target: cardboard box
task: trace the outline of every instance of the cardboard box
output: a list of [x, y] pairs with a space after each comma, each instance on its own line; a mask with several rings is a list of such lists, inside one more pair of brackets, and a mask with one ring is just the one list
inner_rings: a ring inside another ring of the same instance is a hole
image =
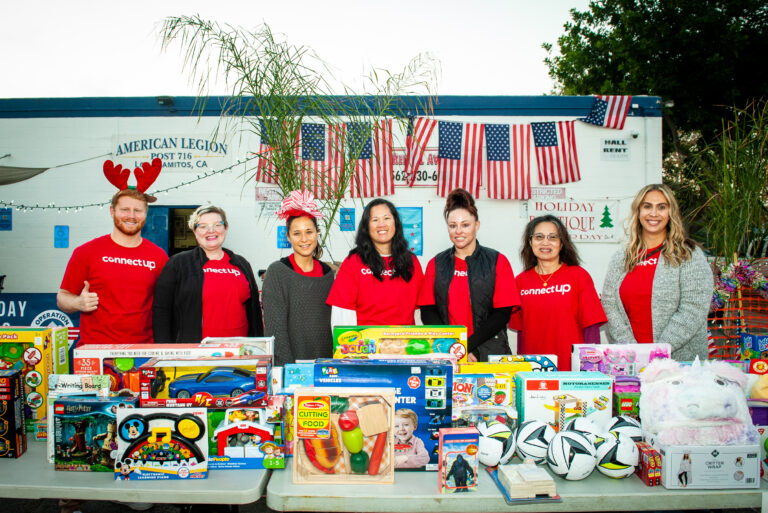
[[768, 335], [760, 335], [745, 333], [741, 333], [740, 337], [742, 358], [747, 359], [761, 359], [768, 355]]
[[202, 345], [198, 344], [90, 344], [75, 349], [73, 359], [73, 373], [90, 375], [103, 374], [110, 376], [112, 390], [116, 391], [126, 388], [136, 393], [140, 392], [140, 378], [139, 367], [153, 358], [174, 358], [220, 356], [237, 356], [243, 354], [243, 345], [236, 343]]
[[26, 452], [27, 446], [27, 439], [23, 403], [23, 395], [22, 374], [19, 369], [13, 370], [0, 370], [0, 458], [17, 458]]
[[138, 404], [137, 397], [119, 397], [103, 398], [88, 396], [60, 397], [54, 401], [54, 470], [71, 471], [114, 472], [115, 458], [115, 450], [117, 446], [117, 412], [121, 410], [133, 411]]
[[28, 432], [35, 432], [37, 423], [45, 419], [47, 412], [48, 375], [53, 374], [66, 374], [68, 370], [68, 332], [66, 327], [14, 327], [0, 326], [0, 368], [21, 370], [24, 386], [24, 403], [26, 428]]
[[466, 361], [467, 345], [467, 329], [463, 326], [335, 326], [333, 330], [333, 358], [366, 358], [370, 354], [408, 355], [427, 357], [431, 354], [454, 354], [461, 362]]
[[[395, 422], [398, 426], [402, 423], [413, 424], [414, 416], [416, 420], [411, 439], [395, 445], [396, 456], [408, 456], [407, 461], [396, 457], [396, 469], [437, 471], [438, 467], [438, 430], [442, 427], [451, 427], [453, 370], [450, 364], [428, 360], [329, 360], [317, 360], [315, 366], [314, 385], [326, 387], [393, 387], [396, 391], [396, 401]], [[424, 456], [420, 448], [422, 444], [429, 459], [423, 463]]]
[[314, 386], [314, 363], [289, 363], [284, 366], [283, 385], [283, 392], [288, 393], [292, 393], [297, 387], [310, 387]]
[[206, 337], [201, 342], [202, 345], [234, 344], [238, 344], [244, 347], [242, 354], [248, 356], [272, 356], [274, 353], [274, 337]]
[[131, 410], [119, 409], [117, 419], [117, 456], [114, 467], [115, 480], [181, 480], [206, 478], [208, 470], [208, 453], [206, 408], [138, 408]]
[[661, 455], [651, 445], [646, 442], [636, 442], [639, 452], [639, 459], [638, 464], [635, 469], [635, 473], [643, 483], [649, 486], [659, 486], [661, 483], [661, 472], [662, 462]]
[[671, 345], [664, 343], [656, 343], [652, 344], [574, 344], [572, 348], [571, 367], [573, 371], [597, 371], [612, 375], [636, 376], [652, 360], [656, 358], [669, 358], [671, 354]]
[[532, 367], [528, 369], [521, 369], [521, 370], [549, 372], [556, 371], [558, 362], [557, 359], [557, 355], [547, 354], [543, 355], [488, 355], [488, 363], [513, 363], [526, 362]]
[[463, 428], [440, 428], [439, 433], [439, 480], [441, 493], [472, 492], [478, 491], [478, 469], [479, 433], [475, 428], [471, 427]]
[[761, 474], [761, 478], [768, 481], [768, 455], [766, 449], [766, 445], [768, 442], [768, 400], [748, 399], [749, 410], [752, 421], [760, 436], [760, 446]]
[[461, 418], [466, 410], [476, 410], [480, 408], [503, 409], [509, 418], [516, 419], [517, 413], [514, 404], [514, 379], [506, 374], [455, 374], [453, 382], [453, 397], [452, 420], [456, 421]]
[[271, 386], [271, 356], [237, 356], [232, 358], [220, 357], [180, 358], [171, 359], [159, 358], [151, 359], [140, 367], [140, 398], [142, 407], [184, 407], [231, 408], [237, 406], [266, 407]]
[[556, 371], [551, 373], [531, 372], [520, 372], [515, 375], [516, 391], [516, 405], [518, 412], [518, 422], [522, 423], [532, 419], [536, 419], [550, 424], [557, 430], [562, 429], [572, 418], [581, 416], [589, 417], [599, 425], [607, 422], [612, 416], [612, 408], [611, 404], [613, 377], [597, 372]]

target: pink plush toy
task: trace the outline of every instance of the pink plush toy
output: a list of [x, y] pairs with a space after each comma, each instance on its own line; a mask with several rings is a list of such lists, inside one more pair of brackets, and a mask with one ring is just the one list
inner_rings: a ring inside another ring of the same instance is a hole
[[677, 445], [726, 445], [759, 443], [759, 436], [750, 416], [746, 400], [749, 379], [741, 370], [727, 363], [716, 361], [699, 362], [698, 358], [690, 365], [682, 365], [671, 359], [655, 359], [640, 373], [641, 385], [641, 395], [639, 405], [641, 420], [644, 430], [657, 435], [659, 443]]

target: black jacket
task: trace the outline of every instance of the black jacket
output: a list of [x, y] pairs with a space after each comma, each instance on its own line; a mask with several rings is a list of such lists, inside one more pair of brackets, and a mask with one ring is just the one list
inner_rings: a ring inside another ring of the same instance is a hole
[[[208, 260], [203, 250], [198, 247], [173, 256], [163, 269], [156, 283], [153, 307], [153, 330], [155, 343], [199, 343], [202, 338], [202, 295], [204, 278], [203, 267]], [[263, 327], [258, 288], [250, 265], [247, 260], [227, 249], [223, 249], [230, 256], [230, 263], [243, 272], [249, 284], [251, 296], [245, 305], [249, 328], [247, 336], [263, 336]]]

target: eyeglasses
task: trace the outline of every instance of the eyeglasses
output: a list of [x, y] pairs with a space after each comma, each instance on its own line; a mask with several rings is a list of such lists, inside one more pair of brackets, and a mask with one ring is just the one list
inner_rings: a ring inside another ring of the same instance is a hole
[[548, 234], [546, 235], [542, 233], [536, 233], [532, 235], [531, 239], [537, 242], [542, 242], [546, 239], [551, 242], [556, 242], [560, 240], [559, 235], [555, 234]]
[[225, 227], [224, 222], [219, 222], [212, 224], [197, 224], [196, 228], [203, 232], [207, 232], [211, 230], [219, 231], [223, 231]]

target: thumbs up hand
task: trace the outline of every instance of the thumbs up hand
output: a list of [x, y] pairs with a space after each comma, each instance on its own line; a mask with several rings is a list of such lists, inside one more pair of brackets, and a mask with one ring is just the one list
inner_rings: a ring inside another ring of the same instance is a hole
[[98, 296], [95, 292], [90, 292], [90, 285], [88, 281], [84, 281], [84, 286], [79, 296], [78, 301], [78, 309], [82, 312], [91, 312], [96, 310], [98, 306]]

